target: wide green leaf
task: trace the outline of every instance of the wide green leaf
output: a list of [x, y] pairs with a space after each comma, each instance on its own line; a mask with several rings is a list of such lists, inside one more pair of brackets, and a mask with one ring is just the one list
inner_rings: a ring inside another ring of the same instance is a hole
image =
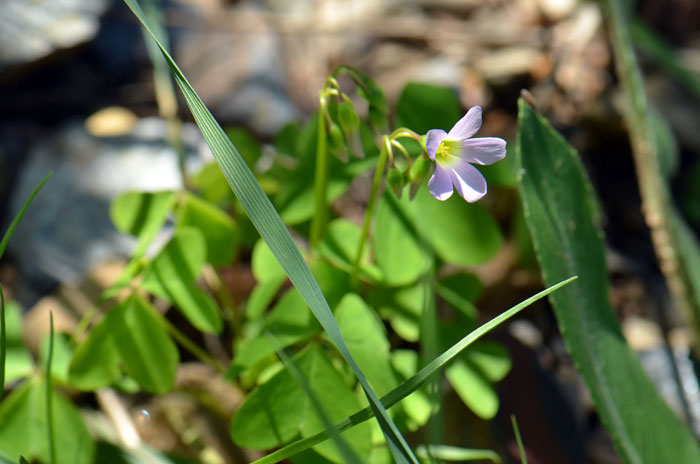
[[[300, 434], [304, 436], [310, 436], [324, 429], [324, 425], [311, 405], [309, 398], [289, 370], [284, 369], [250, 394], [232, 420], [231, 433], [235, 442], [241, 446], [249, 448], [265, 449], [277, 446]], [[323, 351], [316, 346], [305, 350], [293, 359], [295, 366], [308, 383], [312, 392], [324, 410], [325, 415], [332, 421], [337, 421], [360, 409], [360, 405], [352, 390], [346, 385], [343, 377], [333, 366]], [[361, 427], [342, 435], [345, 440], [357, 454], [366, 457], [370, 450], [369, 427]], [[336, 462], [341, 462], [335, 448], [330, 442], [316, 448], [322, 455]]]
[[120, 356], [115, 339], [112, 336], [111, 328], [118, 314], [111, 310], [89, 333], [87, 337], [75, 351], [68, 370], [68, 382], [73, 386], [82, 390], [94, 390], [111, 384], [117, 381], [122, 375], [120, 367]]
[[550, 297], [569, 351], [586, 383], [600, 415], [623, 459], [628, 463], [700, 462], [700, 451], [693, 436], [667, 406], [656, 391], [634, 353], [626, 343], [609, 302], [609, 290], [601, 233], [595, 223], [596, 210], [591, 187], [575, 151], [522, 99], [519, 103], [519, 128], [517, 154], [520, 167], [520, 187], [527, 221], [546, 284], [551, 284], [568, 275], [577, 274], [581, 276], [579, 280]]
[[382, 318], [388, 320], [393, 330], [402, 338], [410, 342], [418, 342], [420, 337], [420, 321], [425, 299], [425, 286], [419, 283], [414, 285], [398, 288], [393, 288], [377, 287], [371, 292], [369, 297], [372, 305], [377, 308]]
[[[355, 255], [358, 249], [362, 233], [361, 228], [351, 221], [343, 218], [333, 220], [329, 223], [323, 240], [318, 248], [322, 256], [327, 259], [330, 263], [348, 273], [352, 272]], [[369, 251], [366, 246], [360, 261], [360, 276], [371, 281], [380, 281], [383, 277], [381, 270], [376, 266], [369, 262]]]
[[[50, 455], [47, 431], [46, 408], [46, 390], [44, 381], [35, 379], [18, 388], [4, 400], [0, 406], [0, 449], [6, 455], [17, 461], [20, 455], [30, 459], [39, 459], [43, 462], [49, 462]], [[58, 447], [55, 464], [92, 464], [95, 445], [78, 411], [70, 401], [52, 389], [51, 394], [52, 413], [55, 437]]]
[[207, 254], [205, 240], [199, 229], [183, 226], [178, 228], [175, 234], [168, 243], [154, 259], [149, 268], [145, 272], [142, 286], [155, 295], [171, 302], [195, 327], [204, 332], [217, 333], [221, 331], [223, 325], [220, 311], [215, 301], [210, 295], [199, 288], [195, 282], [203, 266]]
[[235, 223], [231, 217], [213, 204], [189, 193], [185, 193], [177, 210], [177, 227], [196, 227], [203, 236], [206, 244], [206, 261], [215, 266], [227, 265], [233, 260], [238, 240], [238, 232]]
[[426, 232], [426, 238], [432, 245], [437, 255], [444, 261], [465, 266], [480, 264], [488, 260], [498, 252], [503, 241], [503, 235], [495, 220], [485, 208], [479, 203], [469, 204], [457, 195], [444, 202], [437, 201], [431, 196], [426, 188], [420, 188], [414, 200], [414, 209], [415, 221], [422, 221], [419, 230]]
[[398, 377], [391, 366], [389, 349], [390, 347], [383, 324], [377, 316], [375, 311], [371, 308], [356, 294], [348, 294], [340, 302], [336, 310], [336, 318], [353, 356], [371, 384], [379, 394], [385, 394], [398, 384]]
[[[320, 327], [317, 321], [309, 311], [304, 300], [295, 288], [292, 288], [285, 293], [266, 318], [259, 334], [251, 340], [245, 340], [238, 344], [230, 372], [234, 376], [287, 346], [308, 338], [320, 331]], [[268, 331], [273, 337], [268, 336]]]
[[431, 129], [441, 129], [448, 131], [459, 119], [463, 115], [456, 91], [446, 87], [422, 83], [409, 83], [403, 90], [397, 104], [397, 124], [413, 130], [420, 134], [424, 134]]
[[5, 362], [4, 366], [5, 370], [5, 382], [11, 382], [22, 377], [26, 376], [32, 372], [33, 368], [33, 363], [32, 358], [29, 352], [25, 347], [22, 338], [22, 317], [20, 308], [15, 302], [4, 302], [4, 294], [3, 296], [5, 325]]
[[155, 309], [148, 302], [138, 295], [133, 295], [111, 311], [114, 315], [109, 329], [127, 373], [137, 381], [144, 390], [153, 393], [165, 393], [173, 387], [179, 357], [177, 349], [174, 343], [159, 320]]
[[146, 248], [159, 231], [165, 222], [174, 204], [175, 193], [168, 191], [154, 193], [146, 192], [127, 192], [114, 199], [110, 206], [110, 215], [115, 226], [119, 231], [133, 235], [139, 238], [139, 242], [133, 254], [137, 256], [145, 252]]
[[407, 196], [402, 200], [398, 200], [392, 193], [386, 192], [378, 207], [376, 215], [373, 240], [376, 264], [384, 272], [384, 283], [391, 286], [397, 286], [409, 284], [415, 282], [421, 274], [425, 273], [429, 258], [410, 219], [410, 212], [405, 211], [411, 208]]

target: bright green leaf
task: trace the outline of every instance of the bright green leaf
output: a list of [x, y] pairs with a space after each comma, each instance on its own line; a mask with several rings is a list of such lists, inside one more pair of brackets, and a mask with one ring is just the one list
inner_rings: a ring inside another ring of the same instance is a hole
[[145, 271], [142, 287], [157, 296], [169, 301], [199, 330], [210, 333], [219, 333], [223, 326], [220, 311], [214, 299], [207, 293], [197, 287], [195, 281], [203, 266], [206, 254], [206, 247], [204, 239], [198, 229], [183, 226], [179, 228], [169, 242], [154, 259], [149, 268]]
[[390, 345], [387, 339], [384, 327], [374, 311], [356, 294], [348, 294], [340, 301], [335, 313], [341, 331], [346, 340], [351, 353], [377, 393], [381, 395], [391, 390], [399, 382], [390, 363], [389, 352]]
[[235, 198], [225, 178], [216, 162], [212, 162], [207, 164], [195, 175], [191, 177], [190, 181], [193, 187], [198, 190], [202, 198], [220, 207], [227, 206], [231, 200]]
[[[46, 390], [44, 381], [34, 380], [18, 388], [0, 404], [0, 449], [7, 455], [14, 459], [18, 459], [20, 455], [30, 459], [39, 459], [43, 462], [49, 462], [49, 446], [47, 438], [46, 405]], [[56, 464], [92, 464], [95, 445], [83, 422], [80, 414], [71, 401], [52, 390], [52, 409], [56, 442], [59, 446], [56, 455]]]
[[[312, 186], [305, 189], [294, 197], [294, 199], [290, 202], [281, 210], [280, 215], [283, 221], [290, 226], [302, 223], [312, 218], [315, 210], [314, 199], [315, 192]], [[328, 185], [326, 197], [328, 203], [330, 204], [347, 191], [349, 181], [338, 179], [330, 179]]]
[[286, 280], [286, 275], [281, 275], [274, 278], [268, 279], [260, 282], [254, 287], [249, 296], [245, 306], [245, 313], [247, 318], [252, 320], [261, 317], [265, 310], [275, 297]]
[[128, 192], [119, 196], [112, 201], [110, 208], [110, 215], [115, 226], [119, 231], [139, 237], [139, 243], [134, 254], [142, 253], [161, 228], [173, 206], [175, 197], [174, 192], [166, 192], [153, 193], [139, 192]]
[[488, 260], [498, 252], [503, 241], [503, 236], [495, 220], [480, 203], [469, 204], [457, 195], [444, 202], [438, 201], [429, 194], [426, 188], [420, 188], [414, 200], [414, 208], [415, 220], [423, 223], [419, 229], [427, 234], [426, 239], [431, 242], [438, 256], [447, 262], [465, 266], [480, 264]]
[[252, 251], [251, 262], [252, 271], [254, 276], [258, 282], [262, 282], [286, 276], [285, 272], [264, 240], [260, 239], [256, 243]]
[[10, 382], [28, 375], [33, 371], [33, 363], [31, 355], [25, 347], [22, 338], [22, 317], [20, 307], [14, 302], [6, 302], [5, 307], [6, 341], [5, 376], [5, 383]]
[[397, 126], [404, 126], [424, 135], [429, 129], [441, 129], [448, 131], [459, 119], [462, 115], [461, 107], [456, 92], [452, 89], [445, 87], [421, 83], [409, 83], [402, 92], [397, 105]]
[[178, 229], [184, 226], [194, 227], [198, 229], [204, 238], [206, 245], [206, 261], [215, 266], [227, 265], [233, 260], [238, 240], [238, 232], [235, 223], [231, 217], [214, 205], [189, 193], [185, 193], [182, 198], [182, 202], [177, 212], [177, 223]]
[[[323, 424], [311, 407], [309, 399], [289, 371], [284, 369], [251, 393], [233, 418], [231, 428], [232, 439], [240, 446], [257, 449], [268, 449], [288, 441], [302, 432], [306, 437], [323, 429]], [[352, 391], [344, 382], [323, 352], [317, 348], [310, 348], [294, 357], [293, 361], [301, 373], [305, 377], [328, 417], [335, 421], [359, 409], [359, 405]], [[366, 456], [369, 452], [369, 429], [363, 426], [354, 434], [343, 434], [344, 439], [357, 451]], [[329, 443], [318, 449], [325, 456], [337, 457], [337, 452], [333, 445]]]
[[[340, 218], [332, 221], [328, 224], [326, 232], [322, 242], [319, 246], [320, 253], [332, 264], [347, 272], [351, 272], [360, 240], [361, 234], [361, 230], [359, 226], [346, 219]], [[373, 281], [381, 280], [383, 275], [380, 269], [369, 262], [369, 251], [366, 246], [360, 261], [361, 265], [360, 269], [362, 276]]]
[[174, 383], [177, 366], [179, 359], [177, 348], [158, 319], [155, 308], [140, 296], [133, 295], [113, 309], [110, 314], [114, 314], [110, 327], [110, 332], [120, 354], [120, 358], [124, 364], [126, 372], [138, 382], [144, 390], [153, 393], [164, 393], [170, 390]]
[[421, 244], [414, 226], [410, 218], [410, 203], [406, 196], [400, 201], [392, 194], [387, 192], [379, 204], [376, 215], [373, 239], [376, 263], [384, 274], [384, 283], [390, 286], [397, 286], [409, 284], [416, 281], [420, 275], [425, 272], [429, 261], [429, 257]]
[[68, 381], [72, 386], [82, 390], [95, 390], [101, 387], [109, 385], [117, 381], [122, 375], [120, 367], [120, 355], [115, 341], [112, 335], [113, 331], [114, 321], [118, 315], [112, 310], [90, 331], [86, 340], [81, 343], [75, 351], [69, 366]]
[[452, 386], [462, 400], [475, 414], [483, 419], [490, 419], [494, 417], [498, 409], [499, 402], [497, 394], [491, 383], [484, 375], [463, 359], [459, 358], [446, 368], [446, 376]]

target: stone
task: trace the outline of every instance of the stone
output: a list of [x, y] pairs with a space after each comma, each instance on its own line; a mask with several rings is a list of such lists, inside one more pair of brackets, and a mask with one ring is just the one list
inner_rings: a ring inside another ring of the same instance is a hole
[[86, 42], [93, 38], [99, 29], [99, 18], [106, 10], [109, 4], [109, 0], [3, 0], [0, 18], [0, 76], [10, 69], [45, 58], [59, 50], [73, 47]]
[[[182, 184], [175, 153], [166, 142], [166, 122], [157, 118], [145, 118], [137, 121], [129, 134], [118, 137], [97, 137], [90, 135], [81, 123], [71, 123], [34, 147], [20, 173], [11, 202], [11, 218], [15, 215], [38, 182], [50, 171], [54, 173], [28, 209], [9, 244], [8, 253], [13, 256], [21, 274], [28, 281], [29, 295], [25, 294], [25, 302], [32, 302], [56, 282], [76, 284], [94, 266], [104, 261], [127, 256], [135, 242], [133, 238], [120, 234], [111, 223], [109, 212], [110, 202], [118, 195], [130, 190], [155, 191], [181, 188]], [[195, 172], [211, 155], [195, 125], [184, 124], [183, 134], [187, 172]]]

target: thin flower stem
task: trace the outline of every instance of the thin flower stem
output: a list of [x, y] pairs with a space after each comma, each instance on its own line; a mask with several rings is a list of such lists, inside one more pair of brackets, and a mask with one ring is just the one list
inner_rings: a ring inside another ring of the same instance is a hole
[[315, 248], [323, 234], [327, 220], [327, 211], [326, 204], [328, 177], [328, 152], [324, 114], [326, 109], [326, 96], [323, 90], [320, 96], [320, 105], [318, 118], [317, 139], [316, 164], [315, 177], [315, 213], [312, 220], [310, 235], [310, 242], [311, 248]]
[[210, 366], [220, 373], [225, 375], [226, 369], [221, 364], [208, 353], [200, 347], [172, 324], [161, 314], [157, 311], [158, 318], [161, 323], [176, 341], [184, 348], [201, 361]]
[[391, 143], [389, 137], [384, 136], [377, 166], [374, 176], [372, 187], [365, 214], [361, 236], [357, 251], [353, 265], [352, 280], [356, 281], [358, 277], [361, 259], [364, 249], [365, 243], [368, 237], [370, 224], [372, 218], [377, 195], [382, 179], [389, 151], [391, 150]]

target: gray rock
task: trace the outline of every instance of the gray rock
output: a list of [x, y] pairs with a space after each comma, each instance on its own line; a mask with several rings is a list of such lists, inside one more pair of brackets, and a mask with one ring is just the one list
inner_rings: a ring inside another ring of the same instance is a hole
[[[87, 133], [81, 124], [70, 124], [34, 148], [23, 167], [11, 200], [11, 211], [14, 216], [32, 190], [50, 170], [54, 173], [27, 211], [9, 245], [8, 252], [14, 257], [23, 278], [30, 282], [31, 289], [25, 289], [25, 301], [38, 296], [54, 282], [77, 283], [96, 263], [127, 255], [133, 246], [133, 240], [120, 234], [111, 223], [109, 209], [111, 200], [121, 193], [131, 190], [154, 191], [180, 188], [182, 184], [175, 153], [168, 145], [165, 138], [166, 128], [164, 121], [156, 118], [140, 119], [127, 136], [98, 138]], [[195, 125], [188, 124], [183, 127], [183, 136], [187, 154], [187, 172], [195, 172], [211, 155]]]
[[12, 68], [44, 58], [58, 50], [72, 47], [88, 41], [95, 35], [99, 27], [99, 18], [109, 4], [109, 0], [3, 0], [0, 18], [0, 74]]

